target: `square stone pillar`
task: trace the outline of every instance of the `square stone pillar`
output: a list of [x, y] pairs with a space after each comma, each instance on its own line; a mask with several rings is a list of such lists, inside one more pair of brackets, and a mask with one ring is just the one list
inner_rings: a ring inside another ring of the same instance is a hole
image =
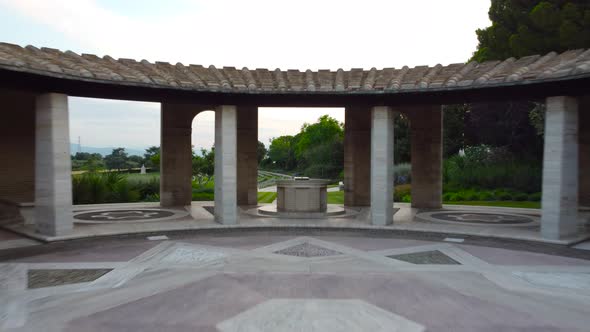
[[541, 234], [543, 238], [557, 240], [577, 233], [578, 194], [578, 104], [576, 98], [560, 96], [547, 98], [546, 103], [543, 172]]
[[192, 200], [192, 147], [191, 143], [192, 121], [195, 115], [199, 111], [194, 105], [186, 104], [179, 104], [161, 103], [161, 132], [160, 167], [160, 203], [162, 207], [174, 207], [190, 205]]
[[72, 204], [72, 188], [68, 104], [68, 95], [52, 93], [38, 95], [36, 102], [35, 165], [35, 217], [36, 231], [44, 235], [54, 236], [65, 235], [73, 229]]
[[214, 212], [216, 220], [222, 224], [237, 224], [237, 110], [236, 106], [223, 105], [217, 107], [215, 111], [215, 205]]
[[442, 208], [442, 108], [438, 105], [429, 105], [427, 106], [422, 106], [412, 110], [410, 114], [411, 140], [411, 170], [412, 174], [411, 191], [411, 206], [415, 208], [434, 209]]
[[369, 146], [371, 146], [371, 109], [366, 107], [346, 107], [345, 112], [344, 151], [344, 206], [370, 206], [370, 177], [371, 167], [370, 163], [371, 153]]
[[258, 148], [258, 107], [246, 107], [240, 106], [237, 110], [237, 153], [238, 157], [237, 162], [237, 205], [257, 205], [257, 188], [258, 166], [257, 150]]
[[579, 147], [579, 206], [584, 207], [590, 207], [590, 96], [583, 96], [578, 99], [579, 101], [579, 131], [578, 135]]
[[394, 141], [394, 111], [389, 107], [380, 106], [378, 107], [373, 107], [371, 113], [371, 153], [370, 157], [371, 163], [370, 183], [371, 189], [371, 223], [374, 225], [388, 225], [393, 223], [393, 203], [394, 177], [393, 168], [394, 164], [393, 155], [394, 151], [393, 147]]
[[35, 147], [36, 113], [36, 94], [21, 91], [0, 89], [0, 111], [3, 115], [0, 124], [0, 151], [2, 151], [2, 161], [0, 165], [0, 199], [16, 203], [34, 203], [35, 197]]

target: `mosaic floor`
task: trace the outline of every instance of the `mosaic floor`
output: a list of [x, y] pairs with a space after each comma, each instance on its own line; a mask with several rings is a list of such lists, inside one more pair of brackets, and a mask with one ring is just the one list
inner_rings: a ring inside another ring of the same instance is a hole
[[393, 239], [338, 236], [306, 237], [267, 234], [259, 235], [240, 234], [214, 237], [199, 236], [173, 237], [164, 241], [150, 241], [140, 238], [93, 241], [86, 245], [61, 245], [42, 250], [37, 246], [29, 253], [0, 263], [0, 331], [408, 331], [587, 331], [590, 321], [590, 261], [530, 252], [468, 245], [407, 239]]
[[465, 224], [498, 225], [524, 225], [528, 226], [537, 223], [538, 225], [538, 218], [524, 215], [500, 213], [490, 213], [467, 211], [440, 211], [436, 212], [426, 212], [418, 213], [416, 217], [429, 221]]

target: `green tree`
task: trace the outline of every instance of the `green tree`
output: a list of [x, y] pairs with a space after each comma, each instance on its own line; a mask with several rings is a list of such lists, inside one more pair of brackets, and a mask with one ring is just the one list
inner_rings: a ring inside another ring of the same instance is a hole
[[258, 141], [257, 144], [257, 159], [259, 166], [266, 157], [268, 151], [267, 150], [263, 142]]
[[586, 48], [590, 47], [590, 2], [586, 0], [492, 0], [489, 15], [492, 25], [488, 28], [476, 30], [479, 43], [476, 51], [473, 55], [472, 59], [479, 62], [490, 60], [501, 60], [511, 57], [520, 57], [535, 54], [543, 54], [553, 51], [560, 52], [570, 49]]
[[294, 137], [287, 135], [271, 139], [269, 148], [268, 152], [268, 156], [275, 166], [284, 170], [291, 170], [295, 168], [296, 164], [295, 154], [293, 145]]
[[117, 170], [125, 169], [127, 160], [128, 158], [128, 154], [126, 153], [124, 148], [115, 148], [117, 149], [113, 149], [111, 154], [106, 156], [105, 157], [104, 159], [106, 167], [110, 170], [116, 169]]
[[304, 151], [313, 146], [336, 140], [342, 140], [344, 135], [343, 124], [338, 122], [337, 120], [327, 115], [324, 115], [319, 118], [317, 122], [313, 124], [309, 124], [305, 123], [302, 127], [295, 148], [295, 154], [298, 159], [302, 157]]
[[145, 150], [143, 163], [144, 163], [146, 167], [154, 168], [155, 169], [159, 169], [159, 160], [158, 158], [158, 163], [154, 163], [152, 159], [155, 155], [159, 155], [160, 153], [160, 147], [158, 146], [151, 146]]
[[410, 138], [410, 123], [408, 117], [400, 113], [394, 117], [394, 160], [396, 164], [402, 163], [406, 163], [410, 162], [411, 145]]
[[458, 104], [454, 105], [443, 105], [443, 154], [445, 158], [455, 155], [460, 151], [458, 150], [465, 148], [465, 124], [468, 120], [471, 106], [470, 104]]
[[144, 158], [140, 156], [134, 155], [130, 155], [132, 156], [128, 156], [128, 157], [125, 164], [127, 169], [131, 170], [131, 169], [135, 168], [139, 168], [144, 162]]
[[[476, 61], [501, 60], [511, 57], [520, 57], [536, 54], [545, 54], [552, 51], [561, 52], [569, 49], [590, 48], [590, 0], [492, 0], [489, 15], [492, 25], [487, 28], [476, 31], [479, 43], [472, 59]], [[542, 100], [526, 101], [503, 103], [472, 104], [465, 120], [465, 145], [485, 144], [508, 147], [511, 152], [540, 160], [542, 153], [541, 137], [536, 134], [543, 132], [543, 111]]]
[[192, 172], [195, 179], [197, 183], [201, 186], [209, 182], [214, 174], [215, 154], [214, 147], [210, 150], [202, 149], [200, 151], [200, 155], [194, 152], [193, 151], [192, 164]]

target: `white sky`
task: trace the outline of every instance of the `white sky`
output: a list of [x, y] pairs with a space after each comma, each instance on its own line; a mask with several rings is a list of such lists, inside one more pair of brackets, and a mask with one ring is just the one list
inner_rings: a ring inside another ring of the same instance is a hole
[[[477, 44], [475, 30], [490, 25], [487, 15], [491, 0], [425, 0], [353, 1], [309, 0], [287, 1], [265, 0], [193, 0], [0, 0], [0, 41], [26, 45], [44, 46], [84, 53], [177, 63], [258, 68], [306, 69], [375, 68], [444, 64], [467, 61]], [[122, 146], [140, 148], [159, 144], [159, 104], [70, 98], [71, 119], [70, 128], [72, 142], [80, 135], [84, 146]], [[270, 137], [296, 133], [304, 122], [313, 122], [322, 114], [330, 114], [343, 122], [343, 111], [276, 109], [272, 111], [261, 110], [259, 117], [259, 140], [267, 144]], [[193, 145], [211, 147], [213, 138], [212, 115], [202, 114], [197, 117]]]

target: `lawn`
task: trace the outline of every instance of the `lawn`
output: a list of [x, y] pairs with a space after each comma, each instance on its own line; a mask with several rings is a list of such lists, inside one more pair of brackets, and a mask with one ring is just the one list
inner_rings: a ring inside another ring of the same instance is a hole
[[258, 192], [258, 203], [271, 203], [276, 199], [277, 195], [277, 193], [275, 192]]
[[344, 192], [342, 191], [337, 191], [333, 192], [327, 192], [327, 198], [328, 204], [343, 204], [344, 202]]

